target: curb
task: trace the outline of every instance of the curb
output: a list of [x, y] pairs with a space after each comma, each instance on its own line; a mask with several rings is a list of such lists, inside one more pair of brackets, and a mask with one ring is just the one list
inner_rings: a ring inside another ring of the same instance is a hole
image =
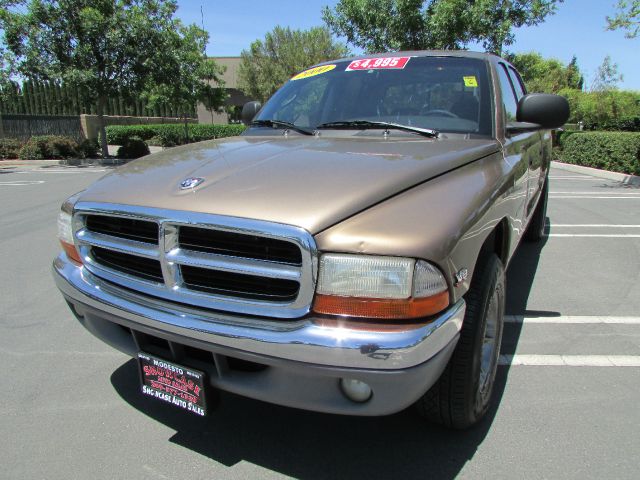
[[33, 166], [53, 166], [62, 165], [61, 160], [0, 160], [0, 167]]
[[634, 186], [640, 186], [640, 176], [625, 174], [576, 165], [552, 161], [551, 164], [552, 167], [571, 172], [583, 174], [610, 180], [618, 181], [625, 185]]

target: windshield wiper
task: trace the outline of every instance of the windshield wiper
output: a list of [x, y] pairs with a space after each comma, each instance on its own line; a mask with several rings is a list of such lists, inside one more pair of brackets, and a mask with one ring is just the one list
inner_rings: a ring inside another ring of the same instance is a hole
[[279, 120], [271, 119], [262, 119], [258, 120], [251, 121], [251, 126], [281, 127], [293, 130], [306, 135], [314, 135], [313, 131], [289, 122]]
[[436, 130], [411, 126], [389, 122], [361, 120], [353, 120], [351, 121], [339, 121], [324, 123], [317, 126], [316, 129], [342, 129], [340, 128], [349, 129], [353, 128], [360, 129], [364, 129], [381, 128], [401, 130], [416, 133], [428, 137], [437, 138], [440, 133]]

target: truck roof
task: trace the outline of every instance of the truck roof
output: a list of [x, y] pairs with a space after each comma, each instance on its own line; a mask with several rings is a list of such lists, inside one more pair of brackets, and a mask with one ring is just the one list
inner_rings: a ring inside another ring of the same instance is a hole
[[328, 64], [341, 61], [350, 61], [369, 58], [390, 57], [408, 57], [406, 56], [419, 57], [436, 56], [440, 57], [444, 56], [451, 57], [472, 58], [490, 61], [500, 59], [500, 57], [492, 53], [484, 52], [477, 52], [465, 50], [416, 50], [414, 51], [407, 51], [385, 52], [347, 57], [327, 61], [317, 64], [317, 66]]

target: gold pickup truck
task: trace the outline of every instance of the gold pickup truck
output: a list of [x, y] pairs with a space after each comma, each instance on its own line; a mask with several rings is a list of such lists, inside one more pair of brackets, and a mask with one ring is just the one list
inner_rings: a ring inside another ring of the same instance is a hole
[[387, 415], [414, 405], [426, 419], [460, 429], [478, 422], [488, 409], [497, 367], [505, 304], [505, 269], [522, 239], [538, 240], [544, 233], [552, 130], [568, 119], [568, 102], [554, 95], [528, 94], [517, 71], [503, 59], [489, 54], [450, 51], [442, 52], [400, 52], [330, 61], [296, 74], [262, 106], [250, 101], [242, 111], [247, 130], [239, 137], [177, 147], [128, 163], [62, 204], [58, 231], [63, 250], [53, 263], [55, 281], [80, 323], [98, 338], [139, 360], [141, 392], [203, 416], [220, 390], [296, 408], [350, 415]]

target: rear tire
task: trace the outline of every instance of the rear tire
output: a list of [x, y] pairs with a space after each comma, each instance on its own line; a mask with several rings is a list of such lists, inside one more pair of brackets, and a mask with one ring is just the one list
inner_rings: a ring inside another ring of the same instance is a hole
[[545, 181], [538, 203], [528, 226], [524, 236], [524, 239], [529, 242], [538, 242], [545, 236], [546, 217], [548, 198], [548, 177]]
[[470, 288], [465, 296], [466, 312], [458, 343], [448, 364], [440, 378], [432, 387], [416, 404], [419, 413], [429, 421], [458, 429], [468, 428], [480, 421], [489, 408], [497, 369], [502, 332], [505, 303], [505, 282], [504, 269], [501, 261], [494, 253], [480, 258]]

